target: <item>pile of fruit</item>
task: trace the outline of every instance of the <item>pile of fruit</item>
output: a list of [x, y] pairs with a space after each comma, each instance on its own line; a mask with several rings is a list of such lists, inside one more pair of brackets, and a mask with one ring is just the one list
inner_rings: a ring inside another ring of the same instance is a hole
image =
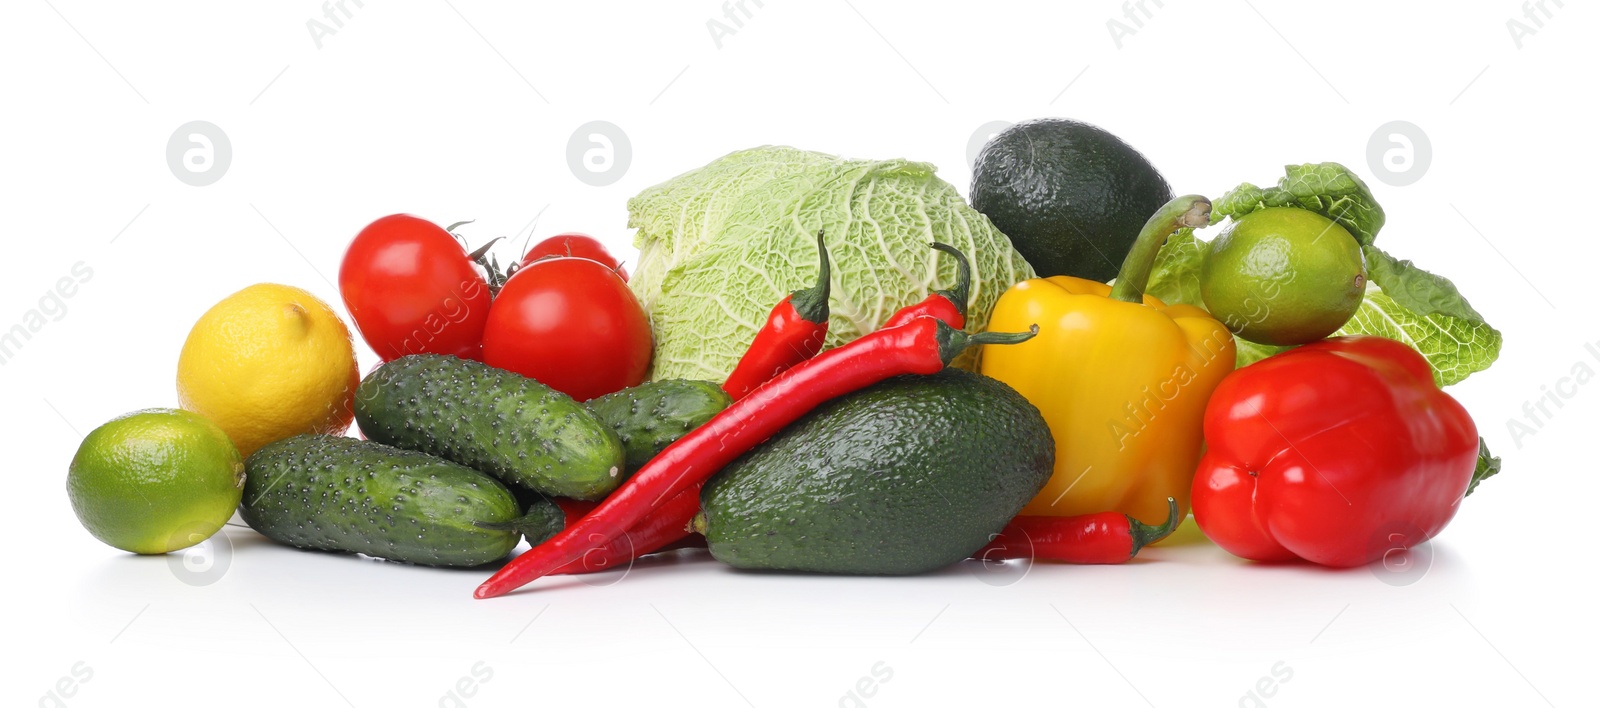
[[[633, 276], [594, 238], [568, 233], [542, 241], [502, 270], [490, 244], [471, 251], [455, 231], [407, 214], [382, 217], [356, 234], [342, 261], [338, 286], [351, 321], [382, 363], [361, 377], [349, 329], [331, 307], [299, 288], [259, 283], [224, 299], [199, 317], [178, 359], [178, 409], [147, 409], [115, 419], [87, 435], [69, 469], [67, 487], [79, 519], [100, 541], [137, 554], [163, 554], [205, 541], [237, 511], [251, 528], [283, 545], [425, 565], [473, 568], [504, 561], [524, 538], [532, 545], [478, 587], [477, 598], [501, 595], [543, 576], [613, 570], [647, 554], [694, 547], [733, 567], [853, 574], [918, 574], [967, 559], [1121, 564], [1168, 535], [1190, 514], [1209, 539], [1242, 558], [1357, 567], [1436, 536], [1479, 482], [1499, 470], [1466, 411], [1442, 389], [1494, 363], [1501, 337], [1448, 281], [1373, 246], [1385, 215], [1366, 185], [1337, 163], [1290, 166], [1275, 187], [1243, 185], [1217, 199], [1175, 195], [1149, 161], [1107, 131], [1070, 120], [1037, 120], [1000, 132], [978, 156], [970, 206], [924, 162], [851, 160], [784, 147], [739, 151], [645, 191], [627, 204], [641, 254]], [[1195, 232], [1227, 221], [1209, 242]]]

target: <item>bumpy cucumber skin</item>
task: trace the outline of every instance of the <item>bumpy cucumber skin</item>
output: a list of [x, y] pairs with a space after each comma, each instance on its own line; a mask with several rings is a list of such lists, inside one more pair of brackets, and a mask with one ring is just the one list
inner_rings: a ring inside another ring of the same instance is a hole
[[926, 572], [960, 561], [986, 544], [1043, 487], [1054, 467], [1054, 441], [1039, 410], [1005, 384], [971, 372], [949, 369], [933, 376], [900, 376], [824, 404], [723, 469], [702, 491], [705, 533], [712, 556], [734, 567], [848, 574], [899, 575]]
[[693, 429], [702, 425], [731, 404], [731, 397], [715, 382], [674, 379], [648, 382], [591, 400], [585, 404], [598, 418], [616, 431], [624, 447], [626, 460], [626, 472], [630, 475], [671, 444]]
[[614, 432], [572, 398], [521, 375], [452, 356], [427, 354], [402, 357], [381, 366], [364, 379], [356, 392], [355, 417], [363, 434], [370, 440], [438, 456], [493, 475], [504, 482], [556, 496], [588, 500], [601, 499], [621, 482], [624, 463], [623, 445]]
[[[304, 549], [349, 552], [423, 565], [454, 567], [473, 567], [500, 560], [516, 546], [522, 535], [511, 527], [521, 516], [519, 503], [504, 485], [484, 473], [426, 454], [397, 449], [379, 443], [326, 435], [301, 435], [264, 446], [248, 458], [241, 515], [251, 527], [275, 541]], [[558, 517], [560, 509], [547, 505]], [[551, 512], [541, 510], [540, 520]]]

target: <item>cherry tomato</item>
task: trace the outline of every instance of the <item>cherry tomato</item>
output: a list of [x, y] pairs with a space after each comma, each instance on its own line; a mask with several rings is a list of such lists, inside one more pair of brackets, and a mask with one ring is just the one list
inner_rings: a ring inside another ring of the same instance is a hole
[[605, 265], [587, 258], [559, 257], [536, 260], [510, 277], [493, 303], [483, 337], [485, 363], [531, 377], [582, 402], [641, 383], [647, 374], [653, 346], [648, 320], [636, 298], [619, 276]]
[[365, 227], [351, 242], [340, 265], [339, 284], [344, 303], [364, 340], [385, 363], [409, 354], [436, 353], [482, 360], [482, 335], [489, 316], [492, 296], [481, 267], [474, 262], [458, 240], [438, 225], [414, 216], [399, 214], [382, 217]]
[[628, 282], [628, 274], [621, 264], [605, 247], [601, 242], [585, 234], [572, 232], [562, 234], [545, 239], [532, 246], [523, 257], [519, 267], [525, 267], [538, 260], [554, 256], [587, 258], [600, 263], [615, 271], [624, 282]]

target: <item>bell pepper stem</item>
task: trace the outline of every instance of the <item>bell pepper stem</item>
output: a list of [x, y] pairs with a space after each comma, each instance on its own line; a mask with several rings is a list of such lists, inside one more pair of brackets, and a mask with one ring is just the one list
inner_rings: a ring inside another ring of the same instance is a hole
[[818, 230], [816, 239], [820, 262], [818, 281], [814, 287], [792, 292], [790, 296], [790, 304], [799, 316], [809, 322], [820, 324], [829, 318], [829, 306], [831, 270], [828, 253], [824, 244], [823, 231]]
[[1132, 541], [1132, 549], [1130, 557], [1135, 556], [1142, 548], [1159, 541], [1172, 534], [1181, 522], [1178, 511], [1178, 506], [1174, 498], [1168, 496], [1168, 516], [1164, 523], [1159, 526], [1149, 525], [1129, 516], [1130, 534]]
[[1135, 242], [1122, 264], [1110, 295], [1112, 299], [1133, 303], [1142, 303], [1145, 289], [1148, 283], [1157, 255], [1169, 236], [1179, 228], [1198, 228], [1209, 224], [1211, 203], [1206, 197], [1198, 195], [1185, 195], [1169, 201], [1147, 220]]

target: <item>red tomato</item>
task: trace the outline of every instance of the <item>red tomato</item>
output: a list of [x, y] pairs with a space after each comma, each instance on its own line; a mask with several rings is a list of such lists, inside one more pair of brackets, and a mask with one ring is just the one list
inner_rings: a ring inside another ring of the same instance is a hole
[[606, 266], [588, 258], [561, 257], [536, 260], [509, 279], [493, 303], [484, 333], [484, 360], [487, 364], [531, 377], [582, 402], [641, 383], [647, 374], [653, 346], [648, 320], [628, 286]]
[[398, 214], [383, 217], [366, 226], [351, 242], [340, 265], [339, 284], [344, 303], [364, 340], [384, 362], [410, 354], [435, 353], [482, 360], [482, 335], [488, 319], [492, 296], [480, 266], [474, 263], [457, 239], [435, 223], [410, 215]]
[[624, 282], [628, 282], [628, 273], [618, 260], [596, 239], [581, 233], [565, 233], [545, 239], [531, 247], [521, 260], [519, 267], [525, 267], [540, 259], [556, 256], [586, 258], [600, 263], [615, 271]]

